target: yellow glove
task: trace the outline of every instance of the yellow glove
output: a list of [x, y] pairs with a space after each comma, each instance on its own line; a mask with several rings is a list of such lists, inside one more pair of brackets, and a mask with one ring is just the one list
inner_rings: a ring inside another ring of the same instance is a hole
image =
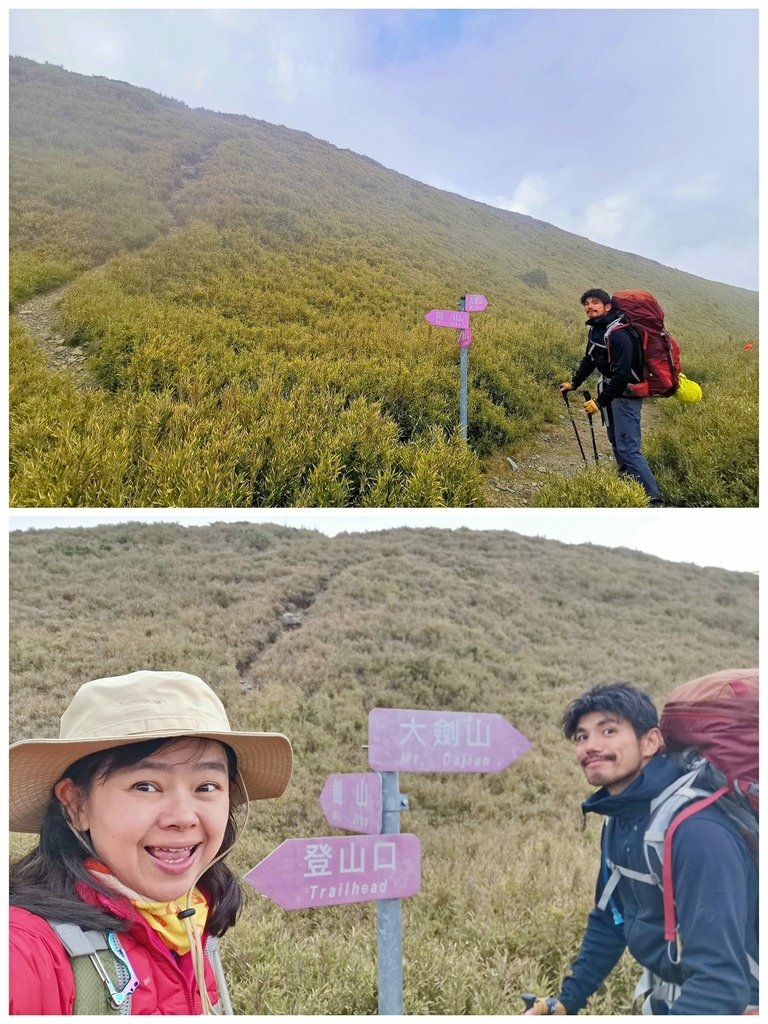
[[550, 1015], [555, 1014], [562, 1015], [566, 1015], [566, 1010], [563, 1004], [554, 997], [537, 997], [535, 1001], [531, 1007], [525, 1011], [523, 1015]]
[[584, 403], [583, 407], [585, 412], [590, 415], [599, 414], [599, 408], [597, 404], [594, 400], [590, 399]]
[[565, 382], [560, 385], [559, 389], [562, 395], [569, 391], [573, 390], [573, 385], [569, 382]]

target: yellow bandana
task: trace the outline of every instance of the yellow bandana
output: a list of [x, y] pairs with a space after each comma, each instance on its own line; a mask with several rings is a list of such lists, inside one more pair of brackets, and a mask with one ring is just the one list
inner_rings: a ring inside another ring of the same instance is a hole
[[[178, 917], [179, 912], [185, 909], [187, 901], [183, 898], [177, 901], [161, 902], [150, 902], [139, 899], [130, 901], [147, 922], [162, 938], [165, 944], [174, 952], [180, 955], [190, 952], [190, 939], [183, 920]], [[198, 888], [194, 888], [190, 905], [196, 910], [190, 921], [197, 930], [201, 937], [207, 920], [208, 908], [205, 898]]]
[[[85, 862], [86, 868], [101, 882], [118, 893], [126, 897], [153, 930], [159, 934], [168, 948], [180, 956], [191, 951], [190, 932], [185, 925], [184, 919], [179, 919], [178, 914], [186, 908], [188, 902], [184, 896], [177, 900], [154, 902], [146, 900], [115, 877], [109, 868], [95, 860], [90, 859]], [[208, 907], [205, 897], [199, 889], [195, 888], [192, 893], [190, 905], [196, 912], [188, 918], [188, 923], [197, 930], [200, 941], [207, 921]]]

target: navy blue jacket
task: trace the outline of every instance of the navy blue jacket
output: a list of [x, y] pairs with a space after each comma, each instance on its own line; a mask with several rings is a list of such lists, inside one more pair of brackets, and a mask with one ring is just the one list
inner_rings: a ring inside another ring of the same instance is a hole
[[596, 369], [602, 374], [604, 385], [597, 398], [598, 405], [605, 407], [616, 397], [633, 397], [624, 394], [627, 385], [642, 378], [642, 360], [638, 342], [633, 334], [625, 328], [616, 328], [610, 335], [610, 360], [604, 338], [607, 327], [621, 317], [621, 312], [612, 309], [600, 317], [587, 320], [589, 331], [586, 352], [573, 377], [572, 383], [575, 391]]
[[[612, 908], [591, 911], [578, 957], [571, 966], [572, 974], [564, 980], [559, 998], [571, 1014], [583, 1008], [617, 962], [626, 947], [641, 965], [683, 989], [670, 1011], [670, 1015], [741, 1014], [749, 1004], [758, 1005], [757, 981], [750, 976], [747, 954], [758, 961], [757, 919], [758, 875], [743, 838], [723, 813], [714, 805], [695, 814], [680, 825], [673, 837], [673, 880], [679, 931], [683, 943], [681, 963], [672, 964], [664, 937], [662, 892], [657, 886], [622, 878], [614, 892], [614, 903], [624, 922], [615, 924]], [[673, 762], [659, 753], [625, 791], [612, 797], [604, 788], [597, 791], [582, 805], [584, 812], [595, 812], [614, 819], [607, 833], [606, 856], [619, 865], [647, 874], [643, 840], [650, 814], [650, 802], [684, 772]], [[601, 869], [597, 885], [598, 899], [605, 885], [605, 872]]]

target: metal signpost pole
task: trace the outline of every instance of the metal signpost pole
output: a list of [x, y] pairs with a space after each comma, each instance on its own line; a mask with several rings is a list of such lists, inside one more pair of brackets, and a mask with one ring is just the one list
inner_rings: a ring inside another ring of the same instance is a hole
[[[462, 440], [467, 441], [467, 402], [468, 380], [468, 346], [460, 346], [460, 353], [460, 425]], [[463, 312], [465, 309], [465, 299], [463, 296], [459, 301], [458, 306], [459, 310]]]
[[[377, 901], [378, 1015], [403, 1015], [402, 920], [401, 899], [386, 899]], [[407, 798], [401, 795], [399, 789], [399, 772], [387, 771], [381, 773], [382, 783], [382, 834], [400, 834], [400, 812], [408, 806]]]

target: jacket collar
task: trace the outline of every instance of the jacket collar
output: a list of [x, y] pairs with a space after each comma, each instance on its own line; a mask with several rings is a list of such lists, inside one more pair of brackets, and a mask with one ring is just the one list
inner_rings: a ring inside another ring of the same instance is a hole
[[635, 780], [622, 793], [611, 795], [604, 786], [592, 794], [582, 805], [583, 814], [591, 812], [609, 816], [636, 819], [642, 818], [648, 813], [650, 802], [674, 781], [684, 773], [683, 768], [671, 761], [666, 754], [659, 753], [654, 756]]
[[612, 308], [600, 316], [586, 320], [586, 327], [604, 329], [623, 315], [620, 310]]

